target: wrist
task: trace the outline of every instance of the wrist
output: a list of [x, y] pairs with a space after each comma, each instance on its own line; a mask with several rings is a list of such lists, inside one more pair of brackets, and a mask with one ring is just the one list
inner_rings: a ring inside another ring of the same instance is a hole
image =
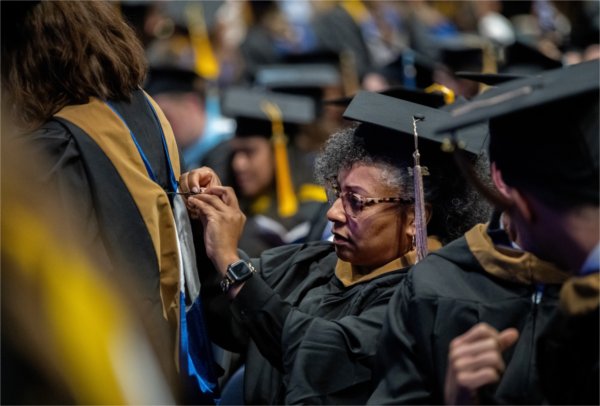
[[217, 270], [221, 276], [225, 276], [226, 275], [228, 266], [233, 263], [240, 260], [240, 257], [236, 254], [232, 254], [230, 255], [222, 256], [214, 261], [214, 264], [217, 269]]
[[[237, 260], [227, 266], [227, 270], [220, 284], [220, 286], [224, 293], [235, 296], [243, 284], [257, 272], [254, 267], [250, 262], [242, 260]], [[233, 293], [231, 289], [235, 289]]]

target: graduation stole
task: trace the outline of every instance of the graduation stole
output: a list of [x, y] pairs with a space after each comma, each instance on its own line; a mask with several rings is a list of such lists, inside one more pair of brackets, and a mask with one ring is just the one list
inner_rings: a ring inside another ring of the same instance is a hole
[[[87, 105], [79, 106], [67, 106], [56, 115], [78, 126], [92, 138], [109, 158], [123, 180], [140, 211], [152, 240], [159, 263], [160, 277], [160, 294], [165, 318], [177, 327], [176, 365], [182, 375], [184, 387], [202, 394], [205, 403], [213, 403], [218, 395], [218, 386], [214, 369], [211, 343], [208, 337], [201, 304], [199, 280], [196, 265], [189, 217], [180, 196], [175, 196], [175, 214], [165, 191], [157, 182], [154, 172], [125, 121], [111, 105], [92, 97]], [[180, 176], [179, 156], [172, 130], [162, 111], [148, 95], [143, 94], [161, 127], [163, 144], [166, 153], [172, 191], [176, 192], [178, 188], [176, 179]], [[174, 215], [178, 216], [179, 221], [175, 221]], [[190, 297], [186, 297], [186, 291], [190, 293]]]
[[[124, 182], [136, 204], [150, 236], [155, 250], [160, 272], [160, 293], [164, 315], [170, 322], [177, 322], [179, 303], [178, 289], [179, 273], [179, 257], [175, 224], [169, 200], [164, 190], [150, 178], [145, 164], [126, 125], [108, 105], [99, 99], [92, 97], [87, 104], [67, 106], [54, 115], [72, 123], [83, 130], [102, 150], [106, 154]], [[178, 178], [180, 174], [178, 151], [171, 128], [163, 113], [147, 95], [146, 97], [153, 106], [165, 134], [165, 141], [171, 161], [174, 176]]]

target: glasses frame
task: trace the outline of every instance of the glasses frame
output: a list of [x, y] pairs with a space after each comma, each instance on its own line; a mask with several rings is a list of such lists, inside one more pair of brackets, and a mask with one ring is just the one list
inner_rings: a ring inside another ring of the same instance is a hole
[[[363, 211], [365, 207], [367, 207], [382, 203], [399, 203], [409, 205], [415, 204], [413, 200], [400, 197], [365, 197], [356, 192], [348, 191], [342, 192], [339, 183], [336, 181], [329, 181], [328, 189], [333, 192], [335, 199], [331, 199], [330, 193], [327, 193], [328, 202], [332, 207], [337, 199], [341, 199], [344, 212], [349, 216], [354, 219], [358, 218]], [[348, 200], [351, 198], [359, 202], [359, 208], [357, 213], [352, 207], [352, 203]]]

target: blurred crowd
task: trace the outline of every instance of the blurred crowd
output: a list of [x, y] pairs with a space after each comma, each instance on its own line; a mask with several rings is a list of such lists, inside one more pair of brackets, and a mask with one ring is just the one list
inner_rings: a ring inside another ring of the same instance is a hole
[[[597, 399], [598, 348], [598, 64], [600, 57], [600, 1], [276, 0], [145, 1], [125, 0], [110, 2], [2, 2], [2, 403], [158, 404], [321, 403], [581, 403]], [[469, 381], [460, 372], [487, 368], [496, 375]], [[438, 135], [453, 130], [455, 140]], [[486, 357], [464, 361], [473, 353]]]

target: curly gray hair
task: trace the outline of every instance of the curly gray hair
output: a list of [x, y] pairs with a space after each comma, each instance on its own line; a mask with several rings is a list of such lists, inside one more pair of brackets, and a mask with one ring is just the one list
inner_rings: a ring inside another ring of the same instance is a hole
[[[381, 182], [400, 191], [406, 199], [414, 199], [414, 187], [411, 169], [413, 165], [412, 154], [412, 139], [376, 126], [361, 124], [342, 129], [332, 135], [325, 144], [315, 162], [315, 178], [320, 184], [326, 186], [331, 179], [336, 179], [341, 170], [348, 170], [358, 163], [379, 167], [383, 173]], [[459, 237], [476, 224], [488, 221], [491, 211], [489, 204], [485, 201], [459, 172], [451, 155], [440, 151], [439, 145], [420, 143], [422, 165], [427, 166], [429, 175], [424, 177], [424, 185], [425, 201], [432, 206], [432, 216], [428, 226], [428, 233], [436, 236], [445, 244]], [[481, 179], [489, 179], [489, 163], [485, 154], [474, 158], [474, 169]]]

